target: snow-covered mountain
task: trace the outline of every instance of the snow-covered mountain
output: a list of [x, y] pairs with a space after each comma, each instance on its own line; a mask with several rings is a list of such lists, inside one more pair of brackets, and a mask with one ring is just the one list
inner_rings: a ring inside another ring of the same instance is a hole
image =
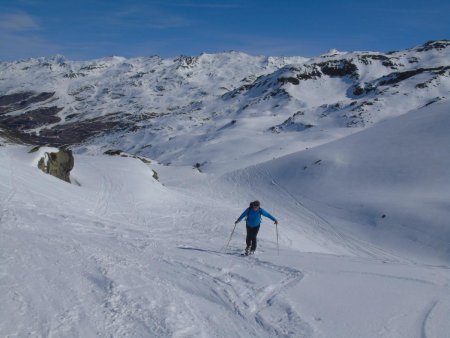
[[[255, 57], [236, 52], [169, 59], [156, 57], [127, 59], [116, 57], [84, 62], [69, 61], [61, 57], [0, 63], [0, 148], [0, 336], [107, 337], [450, 337], [450, 202], [450, 41], [433, 41], [411, 49], [392, 53], [331, 51], [316, 58]], [[242, 257], [246, 228], [241, 222], [230, 237], [236, 219], [255, 198], [280, 221], [277, 227], [263, 218], [256, 256]], [[38, 161], [50, 148], [33, 145], [71, 146], [76, 160], [71, 185], [37, 169]]]
[[[299, 57], [257, 57], [235, 52], [163, 59], [154, 57], [128, 59], [117, 57], [81, 62], [69, 61], [60, 56], [50, 59], [34, 59], [0, 64], [0, 125], [8, 135], [31, 143], [57, 145], [77, 145], [76, 149], [105, 150], [114, 148], [155, 158], [164, 163], [191, 164], [198, 163], [218, 167], [236, 159], [245, 165], [249, 156], [256, 156], [258, 160], [269, 160], [277, 148], [277, 156], [310, 146], [327, 142], [371, 126], [379, 122], [435, 102], [448, 99], [450, 88], [450, 41], [433, 41], [411, 49], [392, 53], [362, 52], [343, 53], [335, 51], [310, 59]], [[236, 145], [246, 142], [246, 147], [224, 157], [219, 154], [218, 144]], [[260, 143], [269, 143], [273, 147], [268, 151]], [[251, 141], [246, 137], [250, 133], [253, 137]]]

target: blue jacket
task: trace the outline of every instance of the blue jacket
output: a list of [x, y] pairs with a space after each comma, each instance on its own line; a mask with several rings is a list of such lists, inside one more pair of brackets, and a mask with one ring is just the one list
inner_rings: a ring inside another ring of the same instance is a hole
[[252, 208], [247, 208], [241, 215], [236, 222], [240, 222], [245, 216], [246, 218], [246, 226], [254, 228], [260, 226], [261, 222], [261, 215], [262, 215], [274, 221], [274, 222], [278, 220], [266, 211], [264, 209], [260, 208], [256, 211]]

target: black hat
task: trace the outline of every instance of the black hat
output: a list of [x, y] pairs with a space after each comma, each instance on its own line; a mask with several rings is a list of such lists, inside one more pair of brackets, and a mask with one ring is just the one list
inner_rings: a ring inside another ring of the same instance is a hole
[[260, 206], [260, 202], [257, 200], [256, 200], [250, 204], [252, 204], [252, 207], [259, 207]]

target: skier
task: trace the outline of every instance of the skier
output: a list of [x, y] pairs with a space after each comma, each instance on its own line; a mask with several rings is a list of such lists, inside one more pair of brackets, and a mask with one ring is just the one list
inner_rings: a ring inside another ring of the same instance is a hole
[[260, 201], [251, 202], [249, 208], [246, 209], [236, 221], [235, 225], [241, 221], [246, 216], [246, 228], [247, 232], [246, 243], [245, 255], [254, 254], [257, 246], [257, 235], [260, 227], [261, 221], [261, 215], [271, 219], [277, 226], [278, 222], [277, 219], [270, 214], [265, 210], [260, 207]]

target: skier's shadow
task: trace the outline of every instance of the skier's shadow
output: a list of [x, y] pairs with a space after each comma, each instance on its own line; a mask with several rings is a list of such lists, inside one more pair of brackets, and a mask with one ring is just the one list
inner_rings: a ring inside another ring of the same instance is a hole
[[242, 254], [242, 250], [236, 249], [228, 249], [226, 250], [224, 249], [220, 251], [200, 248], [188, 246], [177, 246], [177, 248], [183, 250], [196, 251], [206, 253], [211, 253], [221, 255], [240, 255]]

